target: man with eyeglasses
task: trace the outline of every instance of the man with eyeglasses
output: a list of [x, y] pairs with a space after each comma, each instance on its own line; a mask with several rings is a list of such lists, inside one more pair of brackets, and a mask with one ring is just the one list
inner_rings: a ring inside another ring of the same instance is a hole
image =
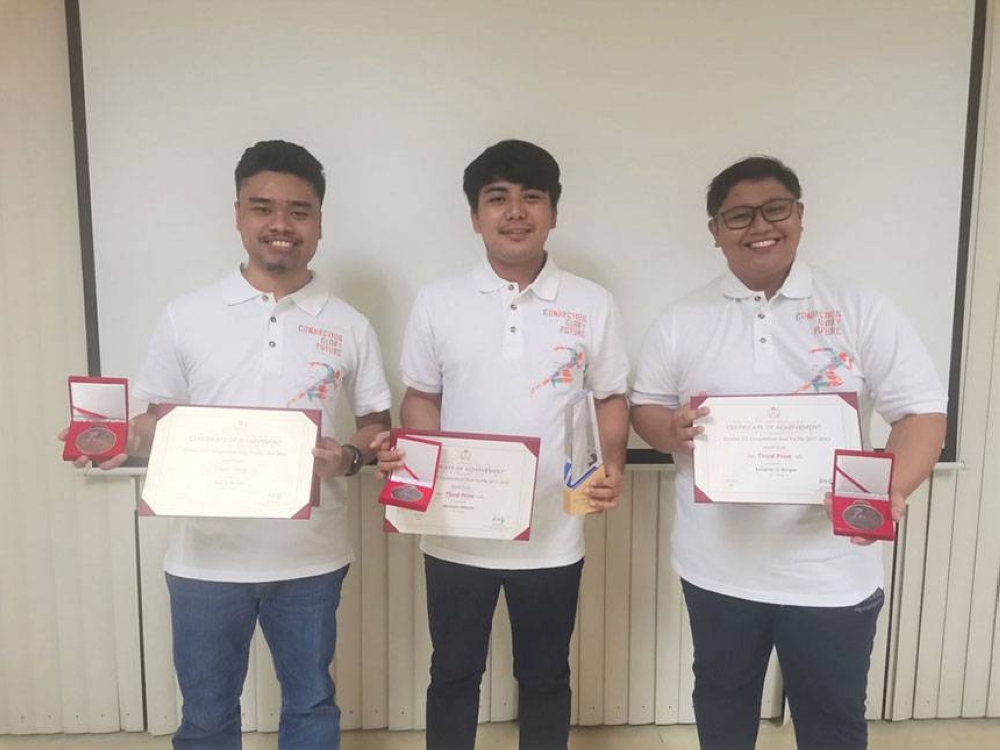
[[906, 497], [926, 479], [938, 457], [945, 432], [946, 396], [927, 352], [911, 325], [885, 296], [835, 280], [796, 259], [802, 228], [801, 186], [794, 172], [775, 158], [752, 157], [732, 165], [713, 179], [707, 194], [708, 228], [727, 261], [729, 272], [669, 308], [652, 326], [640, 351], [632, 400], [635, 431], [656, 449], [674, 454], [677, 512], [672, 535], [672, 563], [682, 580], [694, 643], [694, 707], [702, 749], [753, 749], [758, 729], [763, 683], [772, 647], [777, 650], [799, 748], [866, 748], [865, 691], [876, 622], [883, 603], [882, 549], [865, 539], [834, 536], [826, 513], [817, 506], [694, 504], [692, 443], [708, 410], [689, 404], [694, 395], [856, 391], [861, 408], [864, 445], [868, 446], [868, 424], [873, 409], [892, 425], [886, 448], [896, 454], [892, 501], [894, 520], [903, 517]]

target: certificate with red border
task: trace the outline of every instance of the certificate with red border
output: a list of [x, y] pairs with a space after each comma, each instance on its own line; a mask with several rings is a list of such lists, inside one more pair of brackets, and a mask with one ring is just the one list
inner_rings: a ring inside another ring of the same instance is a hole
[[416, 436], [440, 444], [441, 449], [434, 490], [426, 509], [421, 512], [394, 506], [386, 506], [384, 531], [393, 532], [523, 541], [529, 539], [540, 443], [537, 437], [403, 430], [399, 436]]
[[695, 501], [702, 502], [781, 504], [820, 504], [831, 487], [831, 467], [836, 449], [857, 450], [861, 448], [861, 434], [856, 393], [819, 393], [815, 394], [698, 396], [692, 399], [692, 406], [707, 406], [712, 413], [697, 422], [705, 431], [694, 439]]
[[158, 420], [139, 510], [140, 515], [289, 519], [309, 519], [312, 505], [318, 504], [318, 482], [313, 469], [312, 448], [316, 446], [319, 435], [321, 415], [317, 410], [186, 406], [163, 406]]

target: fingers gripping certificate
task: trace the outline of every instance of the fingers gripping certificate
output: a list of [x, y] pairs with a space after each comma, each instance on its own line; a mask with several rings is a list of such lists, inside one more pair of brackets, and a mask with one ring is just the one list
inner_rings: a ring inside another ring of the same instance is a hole
[[176, 406], [158, 420], [140, 507], [140, 514], [152, 515], [251, 518], [308, 518], [318, 484], [314, 480], [312, 448], [316, 445], [319, 429], [319, 413], [298, 410]]
[[694, 439], [695, 500], [699, 502], [822, 504], [825, 493], [831, 488], [834, 451], [838, 449], [858, 450], [861, 446], [857, 399], [854, 393], [696, 397], [691, 405], [709, 407], [712, 414], [699, 422], [706, 430]]
[[417, 435], [440, 444], [440, 455], [433, 492], [426, 510], [421, 511], [386, 505], [385, 531], [509, 540], [527, 540], [529, 535], [540, 439], [531, 437], [400, 431], [397, 439], [404, 439], [406, 435]]

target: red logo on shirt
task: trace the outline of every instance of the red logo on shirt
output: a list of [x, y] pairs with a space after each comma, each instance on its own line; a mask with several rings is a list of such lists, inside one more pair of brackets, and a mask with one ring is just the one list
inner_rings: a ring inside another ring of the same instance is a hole
[[334, 356], [340, 356], [342, 351], [342, 336], [338, 333], [324, 329], [305, 325], [299, 325], [298, 332], [317, 338], [315, 346], [317, 350]]
[[838, 310], [829, 310], [825, 311], [814, 310], [797, 313], [796, 319], [807, 322], [813, 326], [813, 332], [817, 335], [839, 335], [842, 331], [842, 313]]
[[588, 316], [582, 313], [552, 308], [545, 308], [543, 311], [543, 316], [549, 318], [556, 318], [560, 320], [560, 333], [567, 334], [581, 338], [585, 336]]

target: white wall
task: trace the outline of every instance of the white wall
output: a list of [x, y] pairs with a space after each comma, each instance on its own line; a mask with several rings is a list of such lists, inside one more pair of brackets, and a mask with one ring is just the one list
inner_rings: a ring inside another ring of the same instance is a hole
[[308, 145], [326, 164], [330, 179], [325, 236], [316, 265], [335, 289], [370, 317], [379, 335], [397, 395], [402, 395], [396, 369], [405, 316], [417, 288], [431, 279], [473, 264], [483, 253], [460, 189], [462, 168], [486, 146], [504, 137], [524, 137], [549, 147], [563, 166], [565, 191], [550, 247], [561, 264], [609, 286], [623, 310], [628, 348], [634, 353], [647, 326], [665, 305], [723, 270], [722, 258], [705, 227], [704, 188], [714, 173], [754, 151], [779, 155], [800, 172], [806, 194], [804, 256], [841, 276], [876, 285], [900, 302], [930, 347], [943, 380], [948, 371], [974, 1], [775, 0], [766, 4], [725, 0], [511, 1], [500, 4], [463, 0], [312, 0], [143, 3], [85, 0], [82, 15], [102, 359], [106, 374], [134, 375], [155, 319], [167, 300], [222, 275], [243, 254], [231, 222], [232, 170], [244, 146], [264, 137], [282, 137]]

